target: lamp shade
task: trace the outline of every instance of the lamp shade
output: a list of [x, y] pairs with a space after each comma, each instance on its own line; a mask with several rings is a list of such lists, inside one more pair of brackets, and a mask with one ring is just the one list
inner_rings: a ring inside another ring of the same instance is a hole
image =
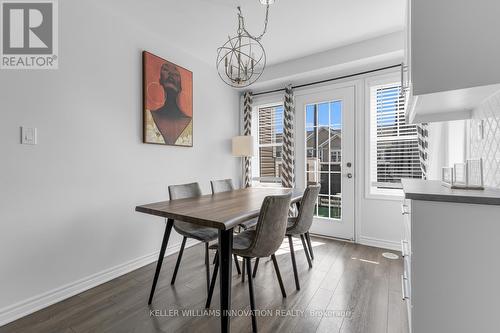
[[251, 136], [237, 136], [232, 138], [232, 154], [233, 156], [242, 157], [249, 157], [254, 155], [254, 144], [253, 137]]

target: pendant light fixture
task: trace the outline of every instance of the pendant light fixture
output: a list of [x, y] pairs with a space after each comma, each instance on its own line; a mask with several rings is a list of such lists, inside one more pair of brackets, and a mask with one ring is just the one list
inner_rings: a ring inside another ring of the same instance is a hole
[[219, 75], [224, 82], [232, 87], [241, 88], [249, 86], [257, 80], [263, 73], [266, 63], [266, 53], [260, 41], [266, 32], [268, 23], [269, 13], [269, 5], [275, 2], [273, 0], [260, 0], [261, 3], [266, 6], [266, 11], [263, 32], [258, 36], [254, 36], [248, 32], [245, 26], [245, 20], [240, 7], [237, 7], [238, 25], [238, 29], [236, 35], [232, 37], [228, 35], [228, 39], [217, 51], [217, 60], [216, 64]]

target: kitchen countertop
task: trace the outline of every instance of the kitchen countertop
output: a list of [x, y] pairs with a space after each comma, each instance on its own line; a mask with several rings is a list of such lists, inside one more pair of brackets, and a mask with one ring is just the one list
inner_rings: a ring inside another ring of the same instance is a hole
[[495, 205], [500, 205], [500, 188], [486, 188], [483, 190], [474, 190], [452, 189], [442, 185], [441, 181], [414, 179], [402, 179], [402, 184], [406, 199], [429, 201], [454, 202], [461, 203]]

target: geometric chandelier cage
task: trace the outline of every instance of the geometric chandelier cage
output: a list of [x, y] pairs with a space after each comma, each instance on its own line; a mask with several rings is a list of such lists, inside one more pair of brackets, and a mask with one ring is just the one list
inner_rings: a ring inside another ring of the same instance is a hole
[[249, 33], [245, 26], [245, 21], [240, 7], [237, 7], [238, 11], [238, 29], [236, 35], [232, 37], [228, 35], [228, 39], [223, 45], [217, 49], [217, 60], [216, 64], [218, 73], [221, 79], [227, 84], [233, 87], [238, 88], [246, 87], [254, 83], [262, 74], [266, 65], [266, 53], [260, 41], [266, 32], [268, 23], [269, 11], [269, 5], [275, 1], [267, 0], [260, 0], [262, 4], [266, 4], [266, 13], [263, 32], [258, 36], [254, 36]]

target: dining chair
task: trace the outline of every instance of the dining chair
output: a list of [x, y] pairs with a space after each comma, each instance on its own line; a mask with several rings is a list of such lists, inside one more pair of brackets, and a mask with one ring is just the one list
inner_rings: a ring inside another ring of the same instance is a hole
[[[233, 253], [239, 256], [243, 257], [248, 277], [248, 281], [250, 301], [250, 305], [252, 312], [252, 324], [253, 332], [257, 332], [257, 326], [255, 314], [255, 302], [252, 275], [251, 259], [271, 256], [283, 298], [286, 297], [286, 293], [281, 276], [275, 253], [281, 245], [284, 238], [287, 227], [287, 220], [291, 197], [291, 193], [284, 195], [267, 196], [263, 201], [257, 223], [256, 228], [247, 230], [235, 235], [233, 239]], [[216, 262], [211, 281], [206, 307], [209, 309], [216, 281], [219, 262], [218, 253], [216, 253]]]
[[300, 236], [309, 267], [312, 268], [312, 259], [314, 259], [313, 251], [310, 240], [309, 231], [312, 224], [314, 212], [318, 195], [320, 191], [320, 184], [308, 186], [304, 192], [304, 194], [298, 205], [298, 213], [297, 217], [290, 217], [287, 224], [286, 235], [288, 238], [293, 269], [296, 287], [297, 290], [300, 290], [300, 286], [296, 264], [292, 236]]
[[[232, 191], [235, 189], [233, 184], [232, 179], [225, 179], [221, 180], [212, 180], [211, 183], [212, 192], [213, 194], [218, 193]], [[241, 223], [239, 226], [245, 230], [251, 228], [255, 226], [257, 222], [256, 218]]]
[[[307, 187], [301, 200], [297, 205], [299, 209], [297, 217], [288, 217], [286, 235], [289, 242], [290, 251], [296, 287], [297, 290], [300, 290], [300, 284], [297, 271], [295, 255], [292, 236], [300, 236], [309, 267], [312, 268], [312, 261], [314, 258], [313, 250], [310, 239], [309, 230], [312, 224], [316, 201], [320, 191], [320, 185], [311, 185]], [[259, 258], [256, 258], [252, 277], [256, 278], [257, 269], [259, 262]]]
[[[218, 239], [218, 233], [217, 229], [213, 228], [200, 226], [193, 224], [175, 220], [173, 226], [176, 231], [183, 236], [182, 242], [172, 278], [171, 285], [174, 285], [187, 239], [190, 238], [203, 242], [205, 245], [205, 264], [206, 274], [207, 290], [209, 290], [210, 280], [209, 253], [209, 242]], [[200, 187], [198, 183], [188, 183], [190, 184], [172, 185], [168, 187], [170, 198], [172, 200], [197, 197], [202, 195]]]

